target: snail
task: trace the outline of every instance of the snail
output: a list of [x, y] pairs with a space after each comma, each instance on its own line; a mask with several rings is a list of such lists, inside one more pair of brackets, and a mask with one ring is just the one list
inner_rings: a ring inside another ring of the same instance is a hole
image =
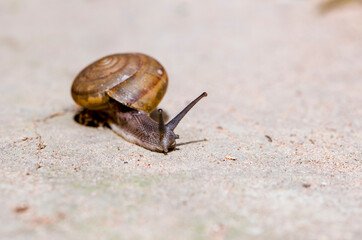
[[176, 141], [179, 137], [174, 131], [180, 121], [193, 106], [202, 98], [207, 96], [206, 92], [203, 93], [188, 105], [174, 118], [165, 125], [162, 108], [158, 110], [158, 122], [154, 120], [150, 117], [150, 113], [154, 111], [166, 92], [168, 81], [167, 73], [161, 64], [153, 58], [144, 54], [138, 53], [125, 53], [106, 56], [92, 63], [81, 71], [77, 76], [74, 81], [71, 88], [71, 94], [74, 101], [79, 105], [86, 109], [98, 112], [106, 116], [106, 121], [112, 130], [128, 141], [136, 144], [146, 149], [153, 151], [166, 153], [175, 148]]

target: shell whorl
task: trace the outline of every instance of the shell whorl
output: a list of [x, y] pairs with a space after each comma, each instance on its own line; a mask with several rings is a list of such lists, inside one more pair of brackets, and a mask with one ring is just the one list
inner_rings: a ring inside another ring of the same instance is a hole
[[153, 111], [157, 106], [166, 92], [168, 80], [166, 72], [160, 63], [151, 57], [138, 53], [127, 53], [123, 54], [115, 54], [104, 57], [94, 62], [81, 71], [75, 79], [72, 86], [72, 97], [77, 104], [89, 109], [99, 109], [106, 108], [110, 97], [123, 104], [132, 108], [149, 112]]

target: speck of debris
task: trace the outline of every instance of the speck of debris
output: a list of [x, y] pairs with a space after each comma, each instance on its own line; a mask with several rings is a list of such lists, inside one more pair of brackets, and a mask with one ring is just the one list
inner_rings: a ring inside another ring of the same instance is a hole
[[224, 127], [220, 126], [215, 127], [219, 130], [223, 130], [223, 128]]
[[203, 141], [208, 141], [208, 139], [206, 138], [204, 138]]
[[224, 158], [227, 160], [235, 161], [238, 159], [235, 157], [230, 155], [226, 155]]
[[124, 164], [128, 164], [128, 162], [126, 161], [124, 161]]
[[37, 164], [36, 167], [36, 169], [40, 169], [42, 166], [39, 164]]
[[264, 136], [269, 140], [267, 141], [272, 142], [273, 141], [271, 137], [267, 135]]
[[13, 142], [14, 144], [26, 141], [31, 140], [33, 139], [30, 137], [24, 137], [21, 139]]
[[315, 142], [311, 139], [308, 140], [313, 144], [315, 144]]
[[20, 213], [18, 214], [25, 213], [29, 208], [29, 206], [24, 204], [22, 205], [20, 205], [14, 208], [13, 211], [16, 213]]
[[42, 142], [38, 144], [38, 146], [37, 150], [41, 150], [45, 148], [47, 146]]
[[307, 188], [311, 187], [311, 184], [303, 184], [302, 186], [305, 188]]

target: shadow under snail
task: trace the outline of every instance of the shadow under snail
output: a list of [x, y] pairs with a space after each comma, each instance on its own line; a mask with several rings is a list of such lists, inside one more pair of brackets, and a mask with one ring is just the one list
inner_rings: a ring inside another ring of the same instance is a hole
[[165, 124], [162, 109], [158, 109], [158, 122], [154, 120], [150, 117], [150, 113], [154, 111], [166, 92], [168, 81], [167, 73], [163, 67], [158, 61], [151, 57], [140, 53], [126, 53], [110, 55], [102, 58], [92, 63], [80, 72], [72, 84], [71, 93], [75, 102], [86, 109], [98, 112], [106, 116], [106, 121], [112, 130], [128, 141], [150, 150], [165, 153], [175, 148], [176, 141], [179, 137], [174, 131], [180, 121], [193, 106], [202, 98], [207, 96], [206, 92], [203, 93], [182, 110], [177, 116]]

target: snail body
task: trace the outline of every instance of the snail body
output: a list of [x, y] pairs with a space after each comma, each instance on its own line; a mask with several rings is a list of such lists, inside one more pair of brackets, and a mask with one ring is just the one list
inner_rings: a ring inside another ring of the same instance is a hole
[[72, 85], [71, 92], [74, 101], [79, 105], [87, 109], [101, 112], [107, 116], [107, 122], [111, 129], [124, 138], [129, 141], [150, 150], [160, 152], [167, 152], [175, 147], [175, 140], [179, 137], [173, 131], [184, 116], [199, 100], [208, 94], [203, 93], [167, 124], [164, 123], [162, 109], [158, 110], [159, 118], [158, 123], [148, 115], [157, 108], [157, 106], [162, 99], [167, 89], [168, 81], [167, 73], [163, 67], [158, 61], [151, 57], [140, 53], [126, 53], [110, 55], [102, 58], [94, 62], [82, 70], [75, 79]]

